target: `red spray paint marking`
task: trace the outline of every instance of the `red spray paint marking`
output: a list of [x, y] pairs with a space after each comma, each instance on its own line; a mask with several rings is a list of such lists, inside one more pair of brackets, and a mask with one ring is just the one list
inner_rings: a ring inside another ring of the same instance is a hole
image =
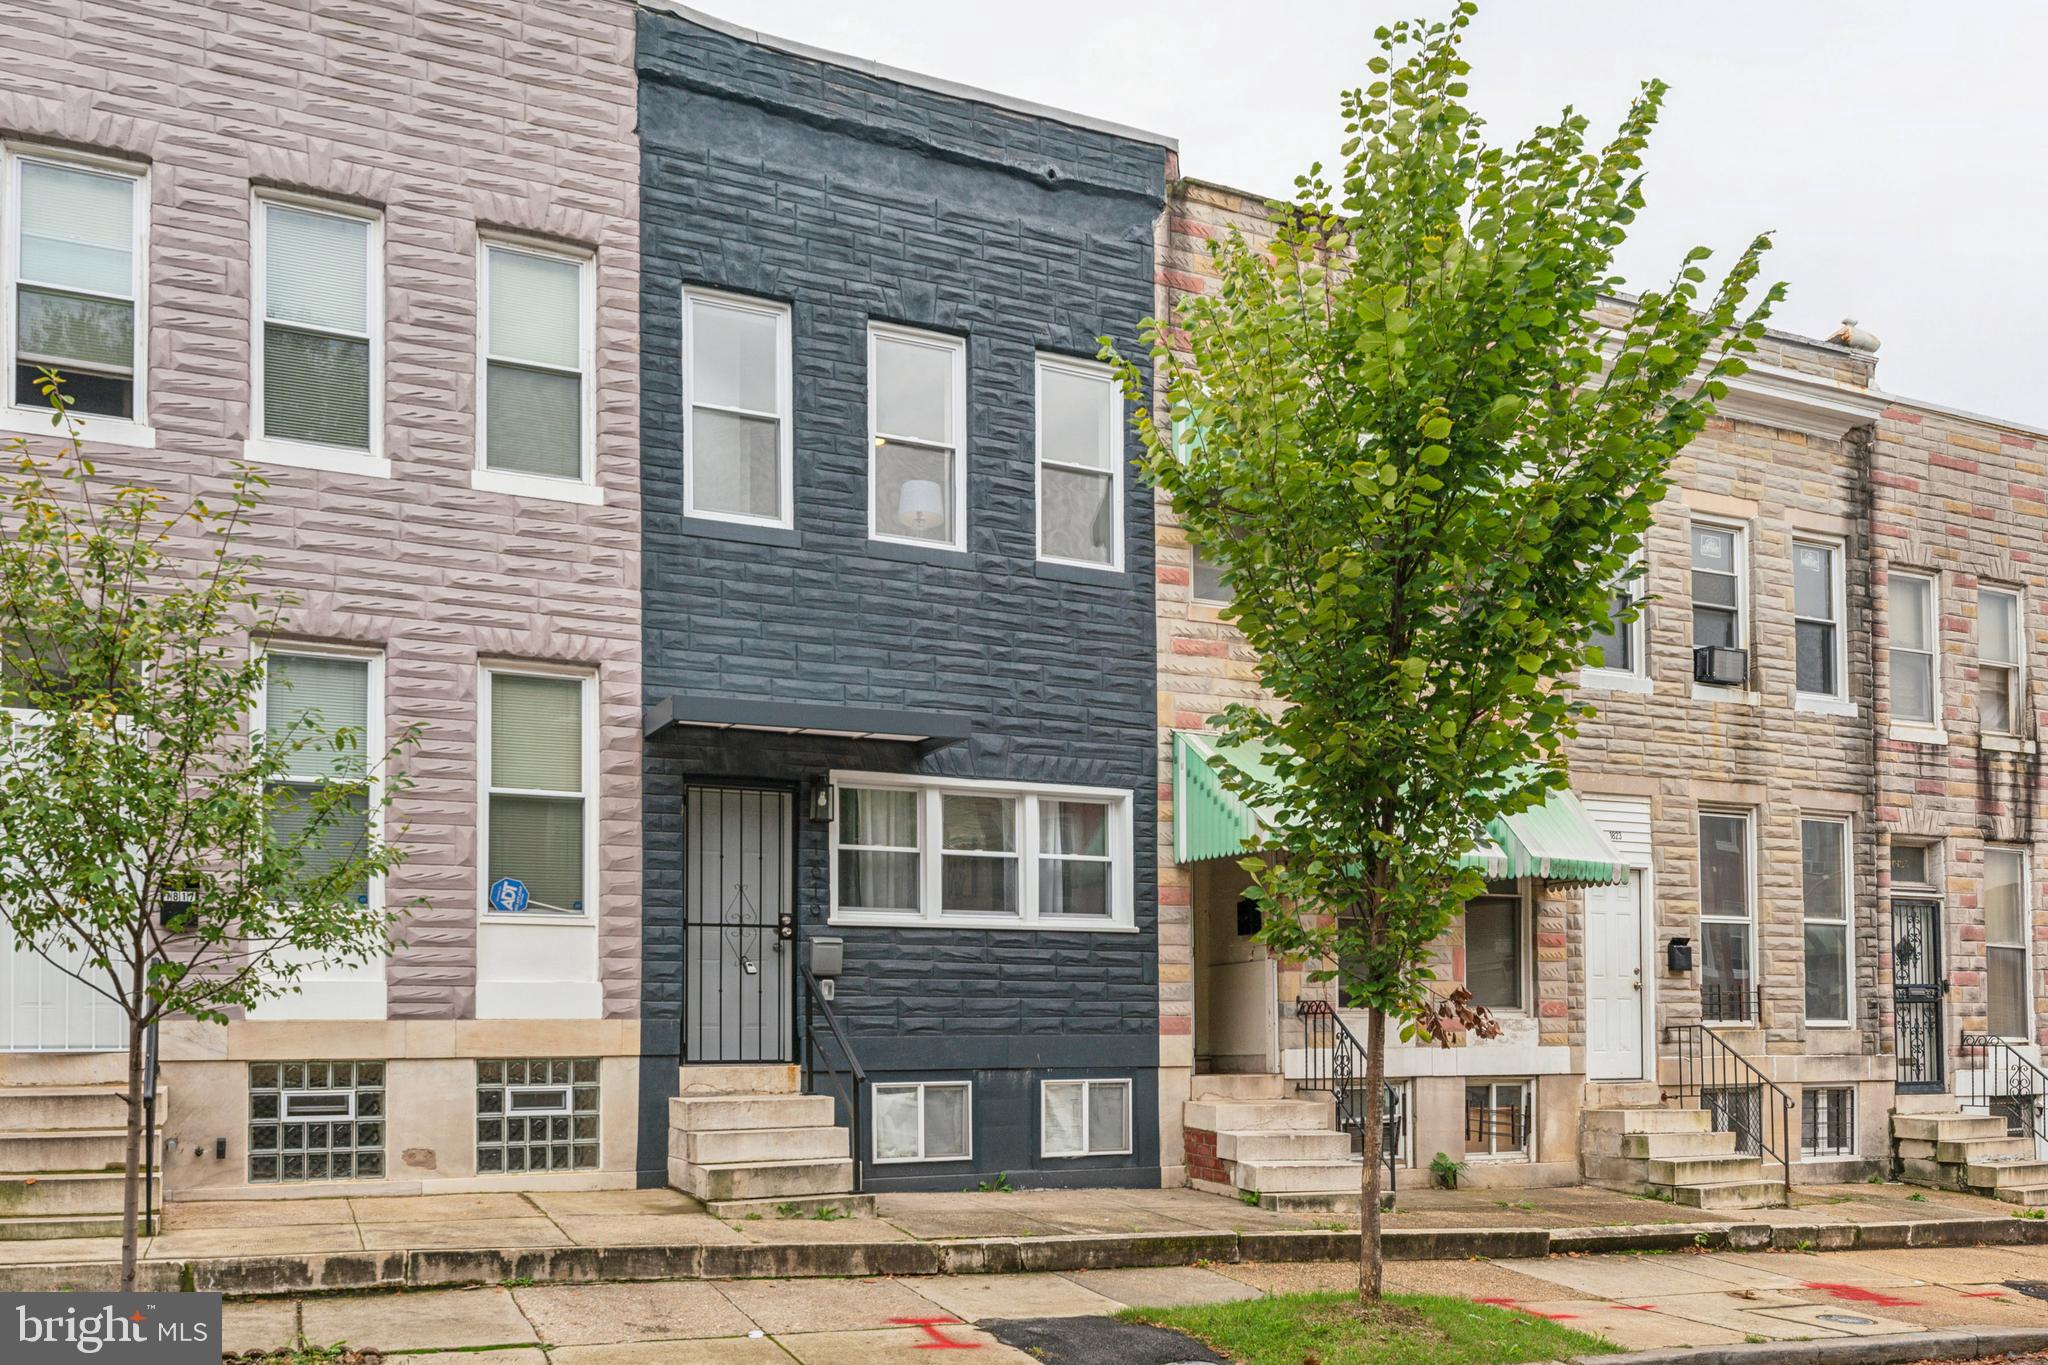
[[889, 1320], [893, 1325], [915, 1326], [924, 1332], [928, 1339], [914, 1344], [917, 1349], [980, 1349], [981, 1343], [972, 1341], [964, 1342], [951, 1339], [939, 1330], [940, 1326], [962, 1325], [957, 1318], [898, 1318]]
[[1573, 1320], [1576, 1315], [1546, 1313], [1525, 1306], [1518, 1301], [1510, 1298], [1477, 1298], [1474, 1302], [1502, 1308], [1537, 1318], [1553, 1321]]
[[1636, 1311], [1652, 1312], [1657, 1311], [1656, 1305], [1633, 1305], [1616, 1303], [1609, 1306], [1618, 1309]]
[[1895, 1307], [1918, 1306], [1918, 1301], [1901, 1298], [1859, 1286], [1819, 1282], [1804, 1284], [1804, 1288], [1825, 1293], [1837, 1299], [1880, 1307]]
[[2001, 1299], [2005, 1296], [2003, 1291], [1990, 1291], [1968, 1292], [1958, 1291], [1961, 1297], [1993, 1299]]

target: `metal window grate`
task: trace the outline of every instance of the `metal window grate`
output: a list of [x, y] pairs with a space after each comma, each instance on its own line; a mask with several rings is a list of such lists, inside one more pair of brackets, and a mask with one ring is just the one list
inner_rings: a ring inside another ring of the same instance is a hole
[[1802, 1124], [1801, 1155], [1810, 1158], [1854, 1156], [1854, 1089], [1849, 1087], [1808, 1088], [1801, 1094]]
[[249, 1178], [252, 1183], [263, 1183], [382, 1178], [385, 1174], [385, 1063], [378, 1061], [253, 1063], [249, 1068]]
[[596, 1170], [600, 1164], [599, 1133], [600, 1090], [598, 1064], [595, 1058], [479, 1060], [477, 1064], [477, 1169], [480, 1174], [528, 1171]]

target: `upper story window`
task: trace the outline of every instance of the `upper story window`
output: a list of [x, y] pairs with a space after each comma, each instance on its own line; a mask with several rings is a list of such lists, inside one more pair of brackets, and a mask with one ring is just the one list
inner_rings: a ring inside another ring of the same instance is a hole
[[55, 370], [63, 379], [63, 392], [79, 413], [140, 421], [145, 344], [142, 313], [145, 202], [142, 174], [92, 162], [17, 151], [6, 156], [6, 197], [0, 205], [0, 223], [7, 224], [9, 280], [14, 322], [10, 338], [11, 404], [48, 414], [48, 400], [37, 383], [42, 370]]
[[1191, 541], [1190, 597], [1193, 602], [1218, 606], [1227, 605], [1234, 599], [1234, 591], [1227, 570]]
[[1845, 634], [1842, 624], [1841, 555], [1839, 545], [1795, 540], [1793, 547], [1796, 691], [1802, 694], [1833, 698], [1842, 697], [1844, 677], [1843, 656]]
[[[356, 457], [357, 465], [380, 454], [382, 298], [378, 218], [370, 211], [293, 199], [262, 197], [256, 203], [255, 257], [256, 309], [260, 332], [255, 368], [256, 427], [266, 456], [321, 464], [320, 449]], [[350, 468], [345, 459], [332, 467]]]
[[1596, 666], [1606, 672], [1637, 675], [1645, 672], [1642, 646], [1643, 622], [1639, 612], [1634, 620], [1623, 620], [1624, 615], [1638, 602], [1641, 579], [1640, 559], [1632, 559], [1622, 570], [1609, 594], [1610, 605], [1608, 621], [1592, 633], [1589, 643], [1601, 650], [1601, 662]]
[[486, 892], [504, 882], [516, 882], [527, 894], [489, 898], [489, 912], [584, 915], [589, 907], [589, 874], [592, 828], [587, 797], [593, 785], [590, 679], [506, 668], [485, 669], [484, 753]]
[[1526, 1008], [1522, 898], [1518, 895], [1480, 895], [1464, 903], [1465, 985], [1477, 1003], [1496, 1011], [1519, 1011]]
[[480, 441], [482, 469], [496, 474], [585, 483], [592, 478], [591, 439], [588, 418], [592, 345], [587, 258], [513, 243], [485, 242], [483, 249], [483, 315], [480, 328], [483, 380]]
[[684, 366], [685, 378], [684, 497], [686, 515], [783, 528], [793, 527], [793, 461], [790, 309], [784, 304], [693, 289], [684, 292]]
[[1022, 786], [851, 773], [835, 775], [832, 911], [834, 921], [1077, 929], [1123, 929], [1133, 924], [1132, 834], [1130, 793], [1115, 790]]
[[870, 535], [876, 539], [959, 549], [966, 549], [966, 470], [963, 455], [966, 349], [963, 339], [872, 323], [869, 331]]
[[1696, 524], [1691, 529], [1692, 644], [1696, 649], [1709, 646], [1747, 648], [1748, 637], [1745, 610], [1744, 532], [1734, 527]]
[[1893, 721], [1932, 726], [1940, 721], [1935, 580], [1930, 576], [1893, 570], [1888, 575], [1889, 676], [1891, 714]]
[[[290, 751], [287, 777], [272, 786], [267, 804], [269, 823], [279, 839], [288, 843], [301, 837], [311, 821], [320, 790], [331, 781], [359, 782], [368, 776], [368, 757], [379, 751], [381, 739], [376, 732], [378, 660], [364, 655], [274, 650], [266, 654], [263, 730], [274, 752]], [[307, 849], [306, 874], [319, 875], [340, 859], [359, 854], [366, 848], [370, 817], [368, 792], [350, 795], [345, 809], [328, 818], [320, 847]], [[367, 882], [357, 888], [357, 899], [367, 905], [373, 889]]]
[[1037, 362], [1038, 557], [1043, 560], [1117, 570], [1122, 568], [1123, 461], [1117, 386], [1110, 370], [1101, 365], [1040, 355]]
[[2024, 663], [2021, 596], [2014, 590], [1989, 586], [1980, 588], [1978, 599], [1978, 717], [1983, 732], [2011, 735], [2019, 732], [2024, 711]]
[[1851, 931], [1853, 898], [1850, 864], [1849, 824], [1843, 819], [1803, 818], [1800, 823], [1802, 847], [1801, 888], [1804, 928], [1805, 1012], [1809, 1024], [1849, 1024], [1854, 961]]

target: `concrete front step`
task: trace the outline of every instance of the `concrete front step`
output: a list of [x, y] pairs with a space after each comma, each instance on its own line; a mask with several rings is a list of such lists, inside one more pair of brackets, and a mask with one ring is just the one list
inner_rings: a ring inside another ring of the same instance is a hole
[[[98, 1085], [22, 1085], [0, 1087], [0, 1130], [27, 1131], [46, 1129], [81, 1129], [126, 1128], [127, 1108], [124, 1089]], [[164, 1113], [164, 1090], [159, 1090], [159, 1114]]]
[[1998, 1189], [2048, 1185], [2048, 1161], [2030, 1157], [1984, 1162], [1972, 1161], [1964, 1167], [1965, 1182], [1973, 1189]]
[[1982, 1139], [2002, 1139], [2008, 1136], [2007, 1120], [1999, 1115], [1965, 1115], [1959, 1112], [1942, 1114], [1911, 1115], [1894, 1113], [1891, 1123], [1894, 1139], [1933, 1142], [1954, 1142]]
[[708, 1203], [739, 1200], [786, 1200], [799, 1197], [850, 1194], [853, 1189], [853, 1165], [850, 1158], [754, 1163], [694, 1165], [672, 1156], [669, 1161], [669, 1185]]
[[711, 1215], [724, 1220], [803, 1220], [830, 1221], [838, 1217], [873, 1217], [876, 1211], [876, 1197], [865, 1194], [838, 1194], [822, 1196], [806, 1196], [784, 1199], [760, 1199], [708, 1201], [705, 1208]]
[[678, 1096], [670, 1100], [670, 1128], [690, 1132], [722, 1130], [833, 1126], [835, 1119], [835, 1103], [830, 1095], [765, 1094], [749, 1095]]
[[[48, 1216], [118, 1215], [123, 1206], [123, 1173], [95, 1172], [0, 1176], [0, 1217]], [[163, 1186], [160, 1178], [155, 1187], [160, 1200]]]
[[686, 1096], [726, 1096], [794, 1094], [799, 1090], [800, 1069], [794, 1064], [690, 1064], [679, 1067], [679, 1094]]
[[[1910, 1143], [1902, 1141], [1898, 1144], [1901, 1157], [1927, 1155], [1937, 1162], [1966, 1165], [1985, 1162], [2029, 1159], [2035, 1156], [2035, 1144], [2031, 1137], [1975, 1139], [1963, 1141], [1942, 1141], [1931, 1143]], [[1932, 1149], [1924, 1154], [1920, 1148]]]
[[1718, 1182], [1709, 1184], [1673, 1187], [1669, 1192], [1673, 1202], [1681, 1206], [1704, 1209], [1754, 1208], [1779, 1206], [1785, 1203], [1785, 1189], [1779, 1181], [1762, 1179]]
[[2031, 1208], [2048, 1207], [2048, 1184], [2033, 1185], [2009, 1185], [1996, 1188], [1992, 1193], [1999, 1201]]
[[0, 1244], [11, 1241], [56, 1240], [121, 1236], [123, 1217], [117, 1212], [111, 1215], [56, 1216], [0, 1216]]
[[850, 1157], [850, 1136], [845, 1128], [812, 1126], [762, 1129], [726, 1129], [701, 1131], [671, 1130], [669, 1151], [692, 1165], [710, 1165], [841, 1158]]
[[1757, 1157], [1745, 1155], [1651, 1158], [1644, 1161], [1645, 1174], [1652, 1183], [1669, 1186], [1697, 1186], [1763, 1179], [1762, 1164]]
[[1592, 1109], [1658, 1108], [1662, 1103], [1662, 1090], [1655, 1081], [1610, 1082], [1589, 1082], [1584, 1086], [1584, 1108]]
[[1242, 1101], [1278, 1100], [1289, 1097], [1294, 1086], [1279, 1074], [1244, 1073], [1240, 1074], [1207, 1073], [1194, 1076], [1191, 1088], [1191, 1098], [1197, 1100]]
[[1589, 1109], [1581, 1112], [1583, 1127], [1590, 1133], [1678, 1133], [1711, 1131], [1711, 1115], [1703, 1108], [1651, 1108]]
[[1620, 1155], [1627, 1157], [1643, 1159], [1655, 1157], [1662, 1158], [1722, 1156], [1735, 1154], [1738, 1139], [1732, 1132], [1695, 1131], [1618, 1134]]
[[1267, 1130], [1217, 1133], [1217, 1155], [1220, 1160], [1246, 1162], [1297, 1160], [1339, 1161], [1353, 1159], [1351, 1136], [1341, 1131]]
[[112, 1170], [126, 1167], [126, 1128], [96, 1129], [49, 1129], [18, 1131], [0, 1129], [0, 1175], [72, 1171]]
[[1295, 1194], [1358, 1191], [1361, 1180], [1361, 1163], [1354, 1160], [1338, 1161], [1284, 1160], [1265, 1162], [1237, 1162], [1230, 1168], [1234, 1187], [1249, 1192]]
[[18, 1086], [111, 1086], [125, 1090], [127, 1079], [128, 1053], [124, 1051], [58, 1053], [50, 1052], [26, 1052], [0, 1053], [0, 1095]]
[[1222, 1101], [1191, 1101], [1183, 1104], [1183, 1122], [1185, 1127], [1216, 1132], [1333, 1130], [1335, 1126], [1334, 1102], [1327, 1100]]

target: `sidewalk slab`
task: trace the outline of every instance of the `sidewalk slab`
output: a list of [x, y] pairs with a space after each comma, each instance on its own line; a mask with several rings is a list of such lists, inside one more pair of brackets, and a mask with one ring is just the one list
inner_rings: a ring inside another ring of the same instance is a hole
[[[790, 1356], [767, 1337], [694, 1340], [688, 1345], [688, 1357], [680, 1356], [674, 1343], [648, 1342], [565, 1347], [549, 1352], [551, 1365], [681, 1365], [685, 1359], [692, 1365], [790, 1365]], [[501, 1356], [493, 1352], [486, 1365], [500, 1365]], [[473, 1357], [467, 1357], [461, 1365], [480, 1365]], [[410, 1358], [388, 1365], [415, 1365]]]
[[362, 1298], [324, 1298], [304, 1301], [304, 1336], [310, 1341], [322, 1343], [347, 1342], [350, 1346], [386, 1351], [441, 1350], [537, 1343], [538, 1337], [507, 1290], [494, 1288]]
[[[804, 1365], [929, 1365], [929, 1351], [935, 1348], [932, 1336], [916, 1326], [879, 1331], [793, 1334], [777, 1337], [779, 1346]], [[1033, 1357], [1003, 1344], [985, 1332], [959, 1325], [942, 1328], [947, 1341], [979, 1349], [975, 1365], [1037, 1365]]]
[[891, 1280], [747, 1280], [722, 1284], [718, 1287], [734, 1308], [770, 1334], [872, 1330], [890, 1327], [893, 1319], [957, 1317], [903, 1281]]
[[558, 1346], [680, 1339], [744, 1336], [758, 1325], [713, 1284], [701, 1281], [536, 1286], [513, 1289], [513, 1299], [545, 1345]]
[[1158, 1308], [1169, 1308], [1239, 1301], [1261, 1297], [1261, 1292], [1247, 1284], [1205, 1267], [1173, 1267], [1067, 1271], [1063, 1278], [1122, 1305]]
[[918, 1292], [955, 1316], [970, 1322], [986, 1317], [1025, 1319], [1085, 1315], [1107, 1315], [1125, 1305], [1060, 1274], [1016, 1274], [997, 1277], [944, 1277], [917, 1286]]

